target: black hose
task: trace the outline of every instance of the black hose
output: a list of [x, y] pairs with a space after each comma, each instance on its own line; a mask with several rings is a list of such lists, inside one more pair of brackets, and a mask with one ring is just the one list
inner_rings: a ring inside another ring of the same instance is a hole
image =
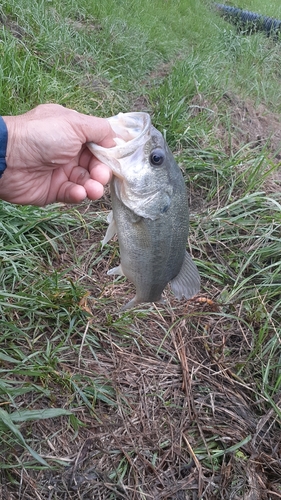
[[221, 13], [224, 18], [238, 26], [238, 27], [247, 31], [262, 31], [266, 32], [268, 36], [272, 35], [277, 36], [281, 29], [281, 20], [276, 19], [258, 14], [253, 12], [233, 7], [218, 3], [213, 4], [217, 10]]

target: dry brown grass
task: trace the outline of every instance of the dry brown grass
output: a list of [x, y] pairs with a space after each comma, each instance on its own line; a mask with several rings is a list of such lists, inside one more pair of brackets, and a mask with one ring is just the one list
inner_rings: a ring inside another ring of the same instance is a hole
[[[41, 454], [52, 462], [67, 462], [68, 466], [53, 470], [15, 470], [15, 478], [19, 482], [15, 487], [7, 480], [2, 485], [2, 498], [13, 500], [18, 498], [43, 500], [60, 499], [159, 499], [235, 499], [255, 500], [280, 498], [280, 448], [281, 432], [274, 413], [265, 400], [258, 400], [258, 391], [249, 372], [249, 384], [236, 375], [237, 365], [245, 362], [251, 348], [251, 335], [237, 316], [227, 319], [221, 312], [221, 308], [212, 300], [201, 299], [178, 304], [167, 293], [167, 305], [163, 308], [152, 308], [147, 314], [140, 311], [128, 316], [126, 328], [120, 329], [120, 318], [114, 306], [105, 313], [90, 298], [86, 298], [81, 307], [92, 309], [94, 318], [88, 317], [87, 334], [93, 331], [98, 336], [99, 346], [94, 357], [85, 338], [77, 355], [71, 346], [58, 375], [62, 377], [67, 374], [91, 377], [112, 387], [115, 403], [111, 405], [98, 401], [92, 412], [81, 406], [76, 408], [75, 414], [86, 425], [76, 434], [65, 422], [53, 420], [40, 422], [26, 427], [26, 433], [32, 431], [35, 440], [39, 437]], [[64, 398], [55, 386], [53, 398], [68, 406], [69, 396]], [[120, 291], [114, 287], [114, 295]]]

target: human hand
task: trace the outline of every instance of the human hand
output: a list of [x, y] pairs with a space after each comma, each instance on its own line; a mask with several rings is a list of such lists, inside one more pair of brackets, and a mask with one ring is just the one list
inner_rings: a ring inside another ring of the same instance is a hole
[[78, 203], [87, 197], [93, 200], [100, 198], [103, 194], [103, 186], [111, 179], [111, 173], [108, 167], [96, 159], [85, 144], [90, 141], [108, 148], [116, 145], [113, 139], [115, 135], [106, 119], [84, 115], [56, 104], [43, 104], [22, 115], [3, 117], [8, 129], [8, 140], [6, 158], [7, 167], [0, 181], [0, 198], [11, 203], [43, 206], [53, 202]]

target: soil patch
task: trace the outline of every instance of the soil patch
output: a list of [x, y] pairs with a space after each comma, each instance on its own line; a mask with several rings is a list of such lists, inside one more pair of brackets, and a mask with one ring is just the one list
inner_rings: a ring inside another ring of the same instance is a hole
[[261, 103], [256, 109], [250, 100], [243, 101], [228, 93], [224, 95], [224, 99], [230, 103], [229, 112], [232, 142], [232, 147], [236, 150], [247, 143], [254, 148], [263, 148], [265, 145], [271, 153], [273, 159], [276, 161], [281, 161], [281, 123], [280, 116], [271, 112]]
[[0, 25], [1, 25], [8, 29], [13, 36], [21, 40], [26, 36], [27, 36], [27, 34], [26, 30], [22, 27], [10, 16], [2, 13], [0, 16]]
[[278, 163], [281, 159], [281, 120], [279, 115], [269, 111], [262, 103], [257, 107], [249, 100], [242, 100], [233, 94], [225, 93], [223, 97], [224, 104], [219, 107], [226, 110], [223, 116], [218, 116], [218, 107], [209, 102], [201, 95], [197, 95], [190, 101], [190, 110], [191, 116], [195, 116], [202, 112], [206, 112], [212, 121], [216, 122], [217, 136], [221, 141], [221, 145], [227, 154], [234, 154], [246, 145], [253, 149], [257, 148], [261, 149], [264, 147], [270, 151], [272, 159]]

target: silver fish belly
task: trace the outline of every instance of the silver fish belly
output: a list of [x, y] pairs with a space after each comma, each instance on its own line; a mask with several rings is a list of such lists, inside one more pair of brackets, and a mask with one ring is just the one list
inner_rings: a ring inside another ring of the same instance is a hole
[[111, 168], [114, 174], [111, 183], [112, 214], [109, 218], [110, 223], [103, 242], [104, 244], [117, 232], [119, 242], [121, 264], [118, 266], [107, 273], [124, 275], [136, 286], [136, 295], [123, 309], [131, 308], [140, 303], [161, 301], [164, 288], [169, 283], [177, 299], [193, 297], [200, 290], [200, 279], [197, 269], [190, 256], [186, 251], [189, 223], [188, 203], [185, 182], [178, 166], [161, 133], [152, 126], [149, 115], [145, 113], [121, 113], [115, 117], [109, 118], [111, 126], [121, 138], [116, 139], [117, 146], [109, 149], [98, 146], [91, 143], [87, 145], [97, 157]]

